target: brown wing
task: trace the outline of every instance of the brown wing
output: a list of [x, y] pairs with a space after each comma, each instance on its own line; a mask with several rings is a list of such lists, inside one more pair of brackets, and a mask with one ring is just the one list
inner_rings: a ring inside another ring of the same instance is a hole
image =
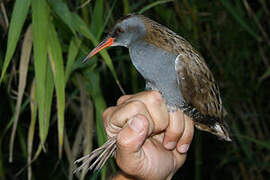
[[213, 76], [211, 72], [208, 68], [204, 61], [200, 56], [195, 53], [183, 52], [178, 55], [175, 61], [175, 67], [181, 92], [188, 106], [191, 106], [192, 108], [189, 107], [190, 114], [197, 113], [193, 118], [195, 122], [196, 127], [202, 130], [207, 131], [219, 136], [224, 139], [230, 141], [229, 134], [225, 126], [224, 119], [225, 113], [220, 96], [220, 92], [218, 87], [215, 82]]
[[175, 68], [178, 76], [180, 88], [183, 96], [187, 102], [195, 107], [204, 115], [220, 118], [223, 116], [222, 111], [223, 109], [219, 89], [215, 82], [212, 74], [202, 59], [195, 54], [181, 53], [177, 58], [175, 64]]

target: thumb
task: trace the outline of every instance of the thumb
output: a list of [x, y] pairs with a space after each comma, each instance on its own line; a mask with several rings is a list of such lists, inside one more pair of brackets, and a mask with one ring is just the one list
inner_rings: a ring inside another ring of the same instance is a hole
[[[148, 120], [144, 115], [138, 114], [131, 118], [128, 122], [126, 126], [124, 126], [123, 130], [121, 130], [117, 137], [117, 144], [116, 161], [120, 168], [127, 169], [132, 170], [130, 169], [136, 168], [136, 167], [141, 159], [142, 151], [141, 147], [144, 143], [144, 142], [147, 137], [149, 125], [149, 121]], [[131, 166], [135, 166], [135, 167], [131, 167]]]

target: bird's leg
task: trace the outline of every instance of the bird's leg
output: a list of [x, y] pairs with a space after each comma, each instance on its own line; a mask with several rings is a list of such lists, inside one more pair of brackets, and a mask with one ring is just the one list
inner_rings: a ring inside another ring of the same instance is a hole
[[[77, 164], [83, 162], [79, 167], [75, 169], [73, 173], [75, 173], [85, 168], [92, 170], [95, 167], [94, 171], [100, 170], [109, 158], [110, 157], [115, 153], [117, 146], [116, 147], [116, 142], [117, 136], [115, 136], [108, 139], [105, 144], [104, 144], [100, 147], [96, 149], [89, 154], [75, 161], [74, 164]], [[98, 158], [92, 163], [91, 163], [92, 161], [96, 158]], [[91, 164], [90, 166], [90, 162]]]

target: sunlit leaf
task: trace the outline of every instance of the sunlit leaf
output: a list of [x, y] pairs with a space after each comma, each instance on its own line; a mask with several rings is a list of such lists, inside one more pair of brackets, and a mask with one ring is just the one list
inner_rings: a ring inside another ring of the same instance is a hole
[[59, 150], [59, 157], [61, 157], [62, 153], [63, 142], [64, 128], [64, 120], [65, 100], [65, 82], [64, 67], [63, 62], [62, 51], [58, 36], [52, 23], [49, 23], [48, 49], [50, 62], [52, 71], [53, 73], [55, 87], [56, 91], [57, 107], [58, 127]]

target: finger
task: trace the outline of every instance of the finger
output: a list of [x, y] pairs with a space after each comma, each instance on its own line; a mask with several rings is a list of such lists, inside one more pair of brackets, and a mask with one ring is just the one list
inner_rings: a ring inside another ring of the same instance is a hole
[[169, 114], [167, 108], [167, 106], [161, 94], [157, 91], [143, 91], [145, 92], [138, 93], [128, 99], [127, 102], [132, 101], [138, 101], [142, 102], [146, 106], [149, 113], [154, 122], [154, 132], [152, 133], [158, 133], [166, 129], [168, 125], [169, 119]]
[[175, 149], [174, 148], [173, 152], [175, 163], [173, 171], [172, 175], [173, 174], [175, 174], [175, 173], [184, 163], [186, 159], [187, 154], [181, 154]]
[[180, 153], [186, 153], [188, 150], [190, 145], [193, 138], [194, 130], [194, 124], [192, 119], [185, 115], [184, 116], [185, 124], [185, 128], [182, 136], [179, 140], [177, 144], [177, 151]]
[[[141, 148], [144, 142], [147, 137], [149, 125], [149, 122], [145, 116], [141, 115], [136, 115], [128, 121], [127, 126], [124, 127], [120, 132], [117, 137], [117, 146], [116, 157], [116, 161], [120, 168], [124, 171], [130, 171], [137, 168], [137, 165], [141, 163], [144, 157], [143, 158], [143, 153]], [[132, 163], [127, 163], [125, 162], [130, 162], [128, 161], [132, 161]]]
[[121, 104], [134, 95], [123, 95], [125, 96], [121, 96], [117, 101], [117, 105]]
[[165, 132], [165, 136], [164, 139], [163, 144], [166, 149], [171, 150], [175, 148], [178, 141], [182, 135], [185, 127], [184, 114], [182, 111], [178, 110], [174, 112], [169, 113], [171, 114], [170, 115], [169, 125]]
[[128, 102], [120, 105], [116, 107], [112, 113], [111, 112], [110, 116], [105, 117], [104, 123], [104, 127], [108, 136], [111, 137], [117, 134], [118, 134], [121, 129], [126, 123], [128, 120], [129, 119], [136, 115], [140, 114], [146, 117], [149, 121], [149, 132], [151, 133], [154, 127], [153, 126], [153, 121], [146, 107], [142, 102], [138, 101], [130, 101]]
[[112, 115], [117, 109], [117, 107], [115, 106], [111, 107], [110, 107], [105, 110], [102, 115], [103, 124], [106, 134], [110, 137], [111, 137], [114, 135], [110, 132], [119, 132], [120, 129], [122, 129], [118, 127], [113, 125], [108, 125], [110, 124], [110, 120]]
[[113, 107], [110, 107], [106, 109], [105, 110], [102, 114], [102, 119], [105, 121], [107, 121], [110, 117], [117, 107], [115, 106], [111, 106]]

